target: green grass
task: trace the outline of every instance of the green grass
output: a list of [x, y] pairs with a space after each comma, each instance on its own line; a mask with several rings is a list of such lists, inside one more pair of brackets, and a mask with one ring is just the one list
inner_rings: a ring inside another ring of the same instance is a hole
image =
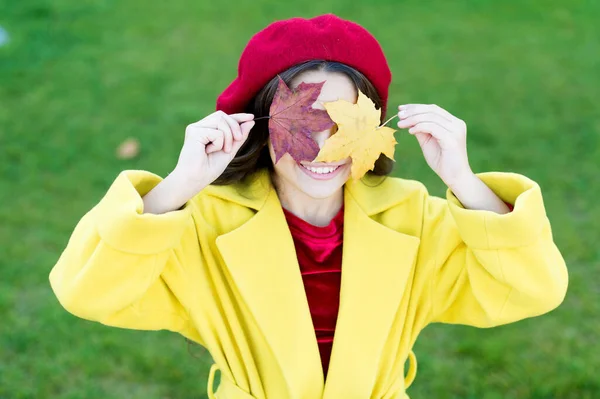
[[[600, 398], [600, 284], [600, 206], [600, 186], [596, 180], [600, 161], [598, 89], [600, 85], [600, 3], [591, 1], [462, 1], [334, 0], [281, 2], [276, 0], [151, 2], [138, 0], [0, 0], [0, 24], [11, 34], [11, 42], [0, 51], [0, 399], [42, 398], [75, 399], [110, 398], [203, 398], [210, 358], [196, 347], [190, 357], [184, 340], [175, 334], [141, 332], [112, 329], [72, 317], [61, 308], [51, 293], [47, 277], [79, 217], [99, 200], [120, 169], [142, 168], [164, 175], [175, 165], [185, 125], [213, 111], [215, 97], [234, 76], [237, 59], [249, 36], [273, 20], [331, 12], [360, 22], [376, 35], [384, 47], [394, 74], [389, 107], [408, 102], [437, 103], [468, 122], [470, 162], [476, 171], [496, 170], [521, 172], [541, 183], [557, 243], [570, 267], [570, 289], [565, 303], [550, 315], [491, 330], [437, 325], [426, 328], [418, 341], [419, 375], [410, 391], [412, 398], [485, 398], [583, 399]], [[423, 180], [437, 196], [443, 193], [443, 186], [426, 165], [412, 136], [399, 135], [396, 175]], [[115, 147], [129, 136], [141, 140], [141, 156], [125, 162], [115, 158]]]

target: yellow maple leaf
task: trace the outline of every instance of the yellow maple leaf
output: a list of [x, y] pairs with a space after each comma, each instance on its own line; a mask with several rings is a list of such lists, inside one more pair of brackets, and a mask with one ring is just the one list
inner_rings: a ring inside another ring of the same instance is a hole
[[359, 179], [368, 171], [373, 169], [375, 162], [382, 153], [393, 160], [396, 141], [394, 137], [394, 129], [384, 126], [380, 126], [381, 109], [376, 109], [373, 102], [365, 95], [359, 91], [357, 104], [341, 100], [323, 103], [332, 120], [336, 123], [338, 128], [337, 132], [327, 139], [317, 156], [315, 162], [335, 162], [351, 156], [352, 161], [351, 172], [353, 179]]

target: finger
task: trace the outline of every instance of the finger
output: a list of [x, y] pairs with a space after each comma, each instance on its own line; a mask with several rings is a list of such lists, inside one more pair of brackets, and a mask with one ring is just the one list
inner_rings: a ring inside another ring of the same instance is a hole
[[223, 149], [224, 141], [224, 136], [222, 131], [214, 129], [204, 129], [204, 135], [209, 141], [205, 148], [206, 155], [211, 153], [220, 151]]
[[221, 150], [214, 145], [212, 143], [207, 146], [205, 151], [207, 155], [211, 153], [220, 151]]
[[451, 114], [447, 111], [440, 107], [434, 104], [406, 104], [399, 106], [399, 118], [405, 118], [414, 115], [428, 113], [433, 113], [437, 114], [446, 119], [450, 122], [453, 122], [458, 119]]
[[438, 113], [444, 117], [451, 120], [454, 116], [440, 107], [434, 104], [405, 104], [398, 107], [399, 111], [404, 111], [407, 115], [423, 113], [429, 112], [433, 112]]
[[217, 137], [222, 136], [222, 132], [216, 129], [205, 128], [195, 124], [191, 124], [187, 126], [185, 133], [185, 141], [195, 141], [199, 142], [204, 146], [208, 145], [216, 139]]
[[254, 119], [254, 114], [248, 113], [238, 113], [234, 114], [230, 114], [229, 116], [239, 123], [250, 121]]
[[236, 140], [241, 140], [242, 136], [242, 131], [240, 128], [240, 124], [234, 119], [230, 116], [226, 114], [223, 117], [231, 129], [231, 133], [233, 133], [233, 139]]
[[400, 128], [408, 128], [422, 122], [432, 122], [437, 124], [445, 128], [450, 131], [454, 127], [449, 121], [438, 114], [427, 112], [429, 113], [416, 114], [406, 117], [399, 117], [402, 119], [396, 124]]
[[436, 123], [430, 122], [421, 122], [410, 128], [408, 131], [410, 134], [414, 135], [418, 133], [427, 133], [431, 135], [438, 140], [443, 140], [448, 138], [451, 133], [446, 129], [442, 127]]
[[219, 121], [225, 113], [222, 111], [217, 111], [196, 122], [191, 125], [193, 125], [205, 128], [217, 129], [218, 127], [218, 123]]
[[417, 133], [413, 135], [417, 138], [417, 139], [420, 146], [421, 147], [425, 146], [430, 140], [435, 140], [431, 134], [427, 133]]
[[247, 121], [249, 122], [245, 122], [240, 125], [242, 133], [242, 141], [245, 141], [248, 137], [252, 128], [255, 126], [255, 121]]
[[224, 117], [230, 117], [238, 123], [238, 124], [247, 121], [254, 119], [254, 115], [247, 113], [240, 113], [228, 115], [222, 111], [216, 111], [203, 119], [191, 124], [206, 128], [217, 129], [219, 121]]
[[223, 133], [224, 144], [223, 145], [223, 151], [230, 154], [231, 150], [233, 141], [233, 134], [229, 125], [226, 121], [224, 117], [222, 117], [220, 121], [218, 123], [218, 130], [222, 131]]
[[242, 137], [242, 138], [243, 139], [234, 141], [233, 146], [233, 151], [237, 153], [237, 152], [246, 141], [249, 136], [250, 132], [250, 131], [255, 124], [255, 122], [253, 121], [248, 121], [246, 122], [245, 122], [240, 125]]

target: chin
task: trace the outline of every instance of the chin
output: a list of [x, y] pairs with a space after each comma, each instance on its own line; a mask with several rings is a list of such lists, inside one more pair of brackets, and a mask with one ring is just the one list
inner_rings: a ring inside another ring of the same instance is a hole
[[300, 186], [299, 189], [305, 194], [309, 197], [317, 200], [324, 199], [331, 197], [338, 192], [341, 187], [343, 187], [343, 183], [342, 185], [331, 186], [327, 187], [314, 187]]

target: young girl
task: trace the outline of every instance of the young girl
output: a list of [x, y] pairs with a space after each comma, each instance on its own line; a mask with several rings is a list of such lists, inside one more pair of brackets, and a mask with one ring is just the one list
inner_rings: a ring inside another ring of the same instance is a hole
[[[214, 359], [207, 392], [210, 398], [244, 399], [257, 398], [277, 399], [408, 398], [405, 391], [416, 375], [416, 359], [411, 349], [420, 331], [430, 323], [439, 322], [491, 327], [542, 314], [556, 308], [564, 298], [568, 281], [565, 263], [553, 241], [539, 186], [522, 175], [496, 172], [474, 175], [467, 160], [465, 123], [436, 105], [409, 104], [398, 107], [398, 126], [416, 137], [428, 164], [448, 186], [447, 199], [429, 196], [422, 183], [390, 177], [391, 161], [382, 155], [371, 172], [358, 181], [350, 178], [351, 159], [325, 164], [312, 161], [295, 162], [287, 153], [276, 163], [266, 119], [280, 76], [292, 89], [302, 83], [325, 82], [313, 108], [323, 109], [323, 103], [340, 99], [355, 103], [359, 89], [385, 112], [391, 73], [377, 40], [361, 26], [329, 14], [311, 19], [294, 18], [272, 24], [251, 38], [241, 57], [237, 77], [218, 98], [216, 112], [188, 126], [177, 165], [164, 180], [146, 171], [126, 171], [120, 174], [100, 203], [81, 219], [49, 279], [61, 305], [79, 317], [123, 328], [175, 331], [207, 348]], [[319, 147], [335, 131], [335, 127], [312, 134]], [[215, 370], [222, 372], [219, 389], [212, 393]]]

